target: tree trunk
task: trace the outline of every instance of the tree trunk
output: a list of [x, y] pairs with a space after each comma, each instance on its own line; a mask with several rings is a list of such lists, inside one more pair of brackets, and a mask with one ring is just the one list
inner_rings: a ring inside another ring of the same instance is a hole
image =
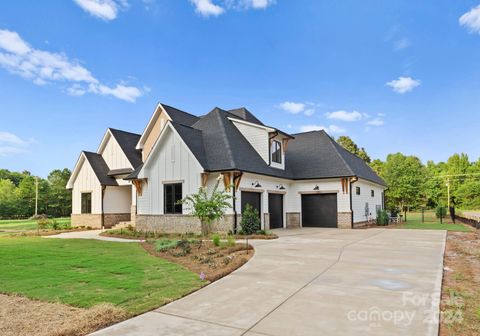
[[208, 235], [210, 232], [210, 222], [207, 220], [201, 220], [201, 230], [202, 236], [208, 236]]

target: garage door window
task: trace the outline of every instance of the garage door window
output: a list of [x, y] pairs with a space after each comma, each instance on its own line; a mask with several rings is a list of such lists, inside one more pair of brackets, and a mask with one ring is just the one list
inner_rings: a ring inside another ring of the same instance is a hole
[[182, 200], [182, 183], [178, 183], [174, 184], [164, 184], [164, 214], [182, 214], [182, 205], [177, 202]]

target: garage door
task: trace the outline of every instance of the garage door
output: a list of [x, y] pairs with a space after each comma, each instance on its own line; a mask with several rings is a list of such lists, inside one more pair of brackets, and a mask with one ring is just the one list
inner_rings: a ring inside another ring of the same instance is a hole
[[337, 194], [307, 194], [301, 196], [302, 210], [302, 227], [328, 227], [337, 228]]
[[250, 204], [253, 208], [258, 210], [259, 218], [261, 215], [261, 193], [253, 192], [248, 192], [242, 191], [241, 194], [241, 209], [243, 214], [247, 204]]
[[272, 229], [279, 228], [283, 228], [283, 195], [281, 194], [269, 194], [269, 206], [270, 224], [270, 228]]

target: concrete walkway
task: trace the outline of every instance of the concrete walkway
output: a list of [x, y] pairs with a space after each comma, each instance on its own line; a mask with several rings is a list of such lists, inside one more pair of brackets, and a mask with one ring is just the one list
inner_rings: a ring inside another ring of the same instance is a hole
[[125, 243], [138, 242], [142, 242], [145, 240], [127, 239], [110, 237], [100, 236], [100, 234], [104, 231], [100, 230], [90, 230], [86, 231], [80, 231], [61, 233], [56, 235], [44, 236], [42, 238], [49, 238], [72, 239], [93, 239], [105, 241], [121, 242]]
[[439, 302], [443, 269], [443, 257], [446, 235], [445, 231], [370, 229], [366, 230], [310, 229], [289, 231], [279, 231], [280, 239], [269, 241], [252, 241], [256, 250], [255, 256], [245, 265], [230, 275], [184, 298], [152, 311], [97, 332], [93, 335], [146, 335], [331, 335], [438, 335]]

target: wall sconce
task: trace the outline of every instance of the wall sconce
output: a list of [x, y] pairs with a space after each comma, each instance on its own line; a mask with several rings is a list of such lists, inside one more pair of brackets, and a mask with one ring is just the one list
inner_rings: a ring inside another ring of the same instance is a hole
[[319, 186], [317, 184], [313, 189], [314, 191], [318, 191], [319, 190]]
[[263, 187], [258, 183], [260, 182], [256, 181], [252, 183], [252, 185], [254, 188], [258, 188]]
[[277, 189], [281, 190], [285, 190], [285, 187], [283, 185], [279, 185], [278, 187], [277, 185]]

